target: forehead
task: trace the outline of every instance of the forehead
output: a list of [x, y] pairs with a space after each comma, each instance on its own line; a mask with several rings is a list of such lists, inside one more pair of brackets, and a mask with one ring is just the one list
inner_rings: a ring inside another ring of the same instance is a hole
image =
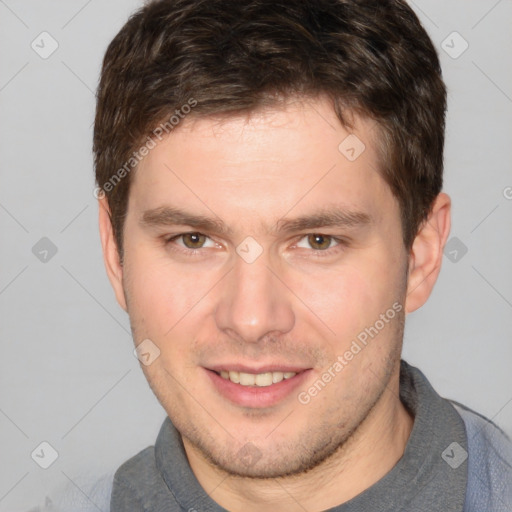
[[330, 104], [326, 99], [291, 101], [279, 108], [268, 109], [230, 117], [197, 117], [185, 118], [178, 127], [153, 148], [140, 164], [132, 178], [130, 197], [131, 207], [141, 211], [166, 205], [198, 211], [223, 218], [235, 215], [261, 220], [272, 217], [281, 218], [291, 211], [303, 211], [328, 204], [336, 204], [368, 211], [369, 215], [384, 201], [389, 199], [390, 191], [378, 172], [379, 160], [376, 144], [377, 130], [374, 122], [353, 116], [351, 120], [353, 128], [343, 127]]

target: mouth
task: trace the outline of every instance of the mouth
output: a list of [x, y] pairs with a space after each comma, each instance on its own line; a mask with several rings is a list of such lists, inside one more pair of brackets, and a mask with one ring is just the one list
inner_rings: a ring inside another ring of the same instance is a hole
[[230, 402], [238, 406], [253, 408], [265, 408], [277, 405], [282, 402], [293, 397], [295, 391], [305, 383], [312, 369], [295, 367], [274, 365], [260, 368], [254, 368], [227, 365], [222, 367], [204, 368], [216, 392]]

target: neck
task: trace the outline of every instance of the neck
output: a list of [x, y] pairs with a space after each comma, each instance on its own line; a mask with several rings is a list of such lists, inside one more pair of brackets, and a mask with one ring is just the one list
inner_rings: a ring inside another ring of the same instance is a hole
[[233, 477], [206, 462], [184, 438], [184, 444], [191, 467], [200, 484], [219, 505], [233, 512], [256, 512], [268, 507], [285, 512], [301, 510], [320, 511], [345, 503], [373, 485], [390, 471], [402, 456], [415, 421], [399, 399], [399, 372], [396, 371], [384, 393], [364, 421], [346, 442], [327, 460], [315, 468], [303, 474], [273, 479], [256, 479]]

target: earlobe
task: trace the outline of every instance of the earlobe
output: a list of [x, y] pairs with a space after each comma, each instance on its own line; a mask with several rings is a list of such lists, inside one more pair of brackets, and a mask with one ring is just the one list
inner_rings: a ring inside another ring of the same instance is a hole
[[118, 249], [113, 230], [110, 215], [110, 209], [106, 197], [98, 199], [99, 211], [99, 225], [100, 237], [102, 246], [104, 262], [108, 277], [113, 288], [119, 305], [127, 312], [127, 307], [124, 293], [123, 282], [123, 268], [120, 259]]
[[451, 204], [450, 197], [444, 193], [440, 193], [435, 200], [429, 217], [422, 225], [413, 243], [409, 257], [409, 270], [407, 292], [405, 307], [406, 312], [410, 313], [418, 309], [426, 302], [432, 291], [439, 274], [442, 262], [443, 252], [450, 230], [451, 222], [450, 216]]

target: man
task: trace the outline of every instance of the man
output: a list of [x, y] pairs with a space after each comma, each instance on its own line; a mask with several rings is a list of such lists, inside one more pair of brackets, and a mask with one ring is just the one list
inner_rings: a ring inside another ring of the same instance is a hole
[[261, 510], [412, 511], [512, 511], [511, 441], [492, 422], [439, 396], [420, 371], [400, 360], [405, 316], [425, 304], [439, 274], [444, 246], [450, 230], [450, 198], [441, 191], [446, 95], [436, 51], [412, 10], [402, 1], [305, 0], [294, 2], [259, 0], [163, 0], [149, 3], [129, 19], [107, 50], [100, 80], [94, 138], [97, 193], [100, 203], [100, 229], [106, 267], [119, 304], [128, 312], [142, 369], [168, 416], [154, 445], [120, 466], [113, 481], [111, 511], [257, 511]]

